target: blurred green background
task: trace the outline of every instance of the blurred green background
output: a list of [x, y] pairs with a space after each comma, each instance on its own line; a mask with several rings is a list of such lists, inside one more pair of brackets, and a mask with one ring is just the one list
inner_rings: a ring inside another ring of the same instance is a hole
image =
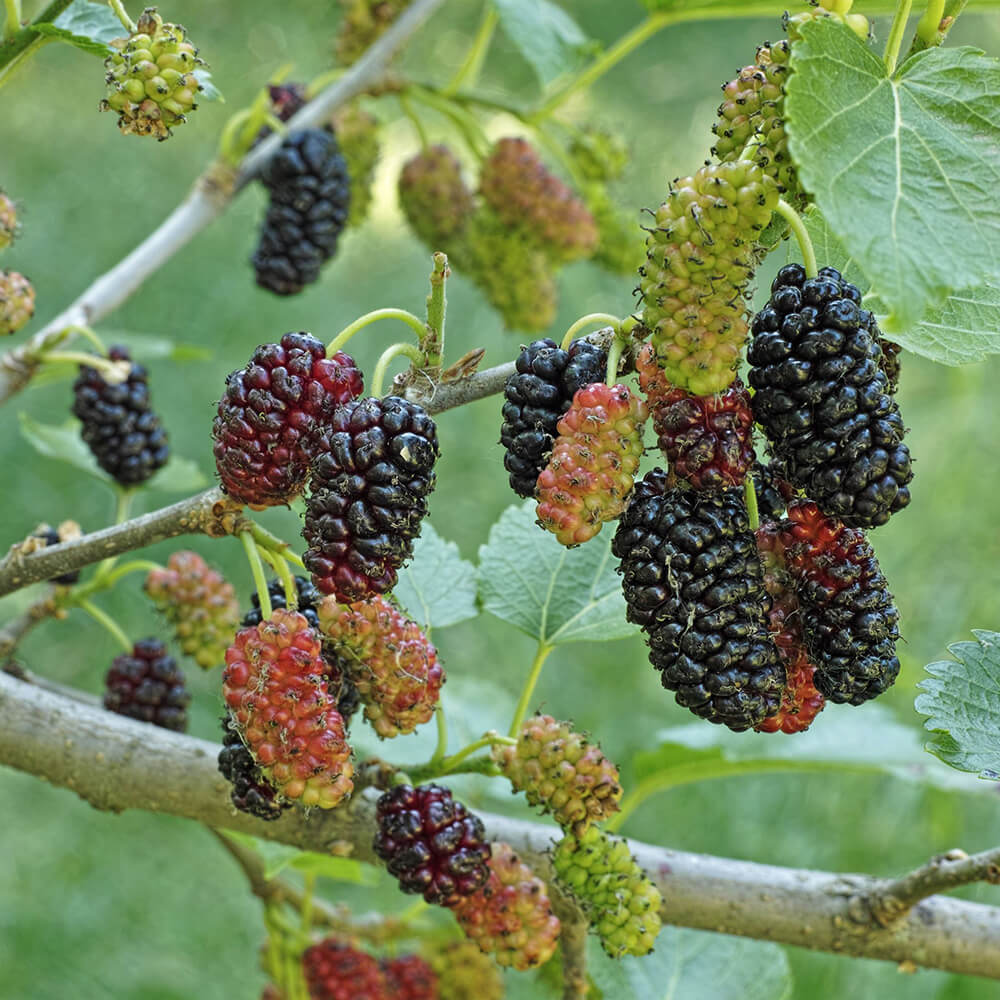
[[[26, 775], [0, 768], [0, 795], [7, 804], [0, 845], [0, 998], [255, 998], [262, 983], [255, 954], [264, 934], [259, 909], [233, 865], [206, 831], [188, 822], [145, 814], [107, 815]], [[174, 207], [213, 152], [220, 127], [280, 65], [293, 62], [296, 76], [308, 78], [328, 67], [339, 6], [311, 1], [218, 3], [175, 0], [161, 12], [187, 26], [229, 102], [206, 104], [163, 145], [119, 136], [113, 116], [96, 114], [104, 76], [99, 60], [64, 45], [49, 45], [0, 94], [0, 182], [23, 206], [24, 235], [1, 262], [29, 274], [38, 290], [38, 312], [29, 335], [136, 245]], [[174, 449], [211, 476], [210, 423], [226, 372], [243, 364], [254, 345], [303, 328], [326, 340], [353, 318], [380, 305], [422, 310], [430, 256], [408, 233], [395, 201], [395, 176], [418, 142], [391, 97], [372, 106], [386, 123], [373, 219], [346, 237], [319, 284], [286, 301], [255, 288], [248, 262], [265, 201], [254, 187], [98, 328], [109, 342], [122, 330], [207, 349], [207, 361], [151, 360], [153, 399], [171, 433]], [[906, 354], [900, 398], [918, 465], [912, 508], [877, 533], [877, 550], [900, 607], [903, 633], [901, 679], [885, 700], [900, 721], [920, 730], [912, 702], [923, 666], [974, 627], [999, 627], [1000, 545], [993, 499], [1000, 494], [998, 360], [951, 370]], [[639, 810], [627, 833], [671, 846], [778, 864], [890, 875], [957, 845], [971, 852], [1000, 844], [1000, 798], [935, 791], [889, 778], [772, 776], [717, 781], [674, 791]], [[776, 2], [773, 20], [695, 23], [663, 32], [566, 109], [573, 122], [612, 126], [627, 135], [634, 162], [616, 194], [628, 207], [655, 207], [671, 177], [691, 172], [707, 154], [720, 84], [751, 59], [757, 43], [779, 35], [783, 3]], [[659, 686], [638, 638], [623, 644], [566, 646], [551, 656], [535, 703], [594, 732], [626, 771], [633, 752], [651, 747], [657, 729], [690, 721]], [[17, 413], [56, 424], [68, 417], [71, 384], [65, 380], [31, 387], [0, 412], [0, 468], [5, 469], [2, 548], [30, 532], [38, 521], [72, 517], [91, 530], [111, 520], [114, 499], [103, 486], [70, 467], [38, 456], [19, 436]], [[430, 520], [472, 560], [498, 514], [512, 501], [497, 444], [499, 403], [494, 397], [440, 419], [442, 454]], [[934, 972], [902, 975], [893, 966], [789, 949], [799, 997], [889, 996], [967, 1000], [997, 996], [995, 983]], [[515, 696], [527, 671], [534, 644], [487, 615], [434, 636], [453, 680], [485, 678]], [[26, 665], [59, 681], [96, 693], [116, 647], [92, 620], [75, 613], [32, 634], [18, 654]], [[459, 274], [449, 284], [448, 357], [482, 345], [489, 365], [512, 358], [520, 342]], [[411, 46], [402, 66], [443, 81], [458, 64], [479, 19], [479, 5], [451, 0]], [[563, 271], [556, 335], [587, 311], [630, 312], [633, 283], [583, 262]], [[481, 78], [484, 93], [527, 101], [535, 91], [531, 70], [500, 34]], [[643, 16], [638, 4], [577, 0], [567, 6], [589, 34], [607, 44]], [[134, 577], [101, 602], [134, 638], [160, 629]], [[195, 547], [227, 572], [246, 600], [250, 579], [238, 543], [187, 539], [148, 550], [161, 562], [177, 546]], [[193, 734], [217, 739], [218, 678], [190, 666]], [[1000, 16], [966, 15], [952, 40], [1000, 51]], [[398, 332], [377, 325], [351, 343], [366, 370]], [[291, 511], [269, 511], [260, 520], [292, 540], [299, 522]], [[152, 509], [181, 495], [148, 490], [136, 509]], [[515, 122], [501, 116], [483, 121], [494, 138], [512, 132]], [[14, 615], [30, 594], [0, 601], [0, 621]], [[433, 138], [453, 139], [443, 118], [426, 121]], [[963, 894], [996, 903], [997, 891], [976, 887]], [[330, 892], [371, 906], [363, 890]], [[405, 756], [406, 742], [385, 752]]]

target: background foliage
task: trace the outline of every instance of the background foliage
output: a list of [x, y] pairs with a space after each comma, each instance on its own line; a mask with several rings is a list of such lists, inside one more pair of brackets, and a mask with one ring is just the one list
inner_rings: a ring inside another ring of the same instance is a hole
[[[974, 627], [995, 625], [1000, 555], [992, 498], [1000, 494], [1000, 464], [993, 429], [1000, 420], [997, 359], [952, 370], [906, 354], [900, 396], [918, 466], [912, 507], [877, 534], [876, 545], [902, 614], [901, 679], [879, 707], [827, 710], [808, 737], [721, 741], [734, 747], [825, 759], [862, 739], [866, 759], [895, 762], [892, 773], [755, 773], [679, 786], [638, 811], [626, 832], [656, 843], [779, 864], [893, 875], [955, 845], [974, 852], [1000, 843], [1000, 816], [994, 784], [952, 781], [944, 765], [917, 750], [923, 735], [912, 705], [924, 666]], [[98, 814], [73, 796], [6, 769], [0, 773], [0, 796], [8, 805], [0, 837], [0, 937], [1, 994], [43, 1000], [70, 995], [151, 1000], [252, 996], [262, 981], [254, 960], [264, 929], [240, 875], [203, 828], [164, 816]], [[166, 145], [128, 141], [95, 109], [103, 92], [100, 64], [84, 52], [55, 44], [42, 50], [0, 97], [0, 180], [24, 206], [25, 233], [9, 257], [37, 286], [40, 321], [52, 315], [139, 241], [181, 197], [214, 148], [218, 130], [233, 108], [248, 103], [266, 75], [290, 60], [305, 77], [327, 68], [337, 7], [305, 0], [213, 4], [174, 0], [162, 12], [189, 26], [230, 104], [209, 103]], [[321, 283], [289, 301], [256, 289], [247, 263], [264, 203], [260, 191], [250, 191], [100, 328], [107, 341], [125, 340], [152, 369], [154, 401], [172, 434], [175, 450], [211, 475], [209, 424], [225, 375], [259, 343], [298, 328], [326, 337], [375, 305], [398, 305], [420, 312], [430, 260], [406, 229], [395, 203], [394, 175], [418, 144], [410, 126], [398, 120], [387, 129], [374, 220], [348, 235]], [[571, 106], [577, 120], [620, 127], [629, 137], [634, 161], [617, 195], [628, 207], [656, 206], [670, 177], [693, 170], [709, 145], [719, 85], [752, 58], [755, 44], [780, 33], [778, 2], [770, 20], [688, 24], [663, 32]], [[662, 729], [677, 753], [689, 718], [660, 687], [637, 637], [614, 644], [571, 643], [553, 652], [535, 702], [596, 732], [631, 784], [635, 754], [656, 750]], [[69, 408], [69, 381], [33, 386], [1, 414], [0, 467], [4, 469], [3, 543], [71, 515], [90, 530], [110, 521], [114, 501], [106, 486], [68, 465], [41, 458], [18, 434], [18, 409], [37, 422], [60, 423]], [[431, 503], [431, 522], [474, 563], [493, 523], [512, 500], [500, 462], [498, 404], [493, 398], [441, 418], [440, 485]], [[534, 641], [488, 613], [435, 634], [450, 676], [445, 699], [481, 700], [485, 724], [497, 723], [496, 706], [515, 698], [534, 651]], [[904, 977], [889, 965], [788, 950], [797, 996], [898, 996], [923, 1000], [975, 1000], [995, 995], [991, 983], [931, 971]], [[98, 626], [76, 613], [31, 635], [20, 652], [26, 663], [58, 680], [96, 692], [115, 649]], [[450, 349], [484, 346], [487, 365], [509, 359], [519, 344], [462, 276], [449, 283]], [[475, 5], [448, 4], [403, 60], [417, 75], [459, 63], [479, 15]], [[584, 261], [563, 272], [557, 330], [587, 311], [628, 312], [630, 286]], [[517, 97], [533, 94], [534, 72], [502, 35], [485, 68], [483, 89]], [[609, 42], [642, 16], [640, 6], [575, 0], [572, 14], [589, 35]], [[194, 735], [217, 738], [218, 677], [192, 671]], [[135, 581], [109, 605], [131, 636], [147, 635], [158, 627]], [[1000, 17], [967, 13], [950, 41], [998, 50]], [[230, 573], [248, 601], [249, 580], [238, 544], [196, 540], [193, 546]], [[667, 930], [658, 950], [667, 959], [674, 936], [694, 961], [722, 962], [722, 940]], [[732, 960], [773, 968], [774, 946], [738, 942]], [[391, 883], [336, 892], [370, 906], [373, 890], [393, 906], [405, 905]], [[368, 370], [387, 341], [378, 334], [351, 343]], [[291, 539], [298, 534], [298, 514], [274, 511], [263, 522]], [[916, 763], [936, 782], [899, 781]], [[0, 620], [17, 612], [25, 595], [0, 602]], [[501, 117], [489, 127], [493, 137], [509, 133], [513, 123]], [[471, 780], [461, 787], [473, 804], [486, 793]], [[170, 496], [154, 491], [140, 503], [157, 506]], [[447, 135], [443, 120], [430, 120], [431, 137]], [[177, 545], [168, 543], [149, 552], [161, 561]], [[963, 896], [988, 899], [989, 888], [971, 887]], [[391, 99], [373, 110], [395, 117]], [[703, 743], [720, 735], [701, 725]]]

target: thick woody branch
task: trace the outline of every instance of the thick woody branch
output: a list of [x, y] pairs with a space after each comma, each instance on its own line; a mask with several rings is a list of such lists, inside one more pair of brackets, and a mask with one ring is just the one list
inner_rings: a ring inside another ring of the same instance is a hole
[[[0, 404], [25, 387], [36, 370], [38, 355], [61, 341], [68, 327], [93, 325], [128, 299], [143, 283], [223, 211], [235, 193], [247, 184], [279, 146], [282, 137], [274, 134], [247, 156], [236, 176], [213, 163], [197, 181], [189, 194], [148, 238], [109, 271], [100, 277], [73, 303], [24, 344], [0, 356]], [[292, 131], [321, 123], [337, 108], [373, 85], [383, 73], [391, 57], [445, 0], [416, 0], [343, 76], [326, 88], [287, 124]]]
[[[846, 955], [863, 956], [1000, 979], [1000, 908], [935, 896], [923, 899], [889, 927], [881, 926], [875, 916], [876, 902], [891, 883], [871, 877], [784, 868], [671, 850], [632, 841], [634, 855], [664, 894], [662, 917], [667, 923], [755, 938]], [[136, 808], [190, 818], [214, 827], [235, 829], [315, 851], [347, 853], [362, 861], [373, 861], [374, 807], [370, 790], [345, 807], [328, 812], [291, 810], [273, 824], [232, 811], [227, 786], [215, 767], [218, 746], [82, 705], [0, 673], [0, 761], [75, 792], [98, 808], [113, 811]], [[507, 842], [545, 878], [552, 878], [547, 851], [560, 834], [554, 827], [490, 814], [483, 815], [490, 838]]]

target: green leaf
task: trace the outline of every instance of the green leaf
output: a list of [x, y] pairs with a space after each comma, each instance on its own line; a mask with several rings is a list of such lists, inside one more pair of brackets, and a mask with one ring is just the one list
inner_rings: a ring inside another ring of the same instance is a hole
[[52, 22], [42, 22], [31, 26], [41, 34], [60, 39], [92, 54], [105, 58], [112, 51], [107, 43], [116, 38], [125, 37], [127, 33], [118, 18], [106, 3], [92, 3], [87, 0], [75, 0]]
[[605, 955], [596, 938], [588, 941], [588, 966], [591, 976], [606, 1000], [777, 1000], [791, 998], [793, 983], [786, 952], [776, 944], [702, 931], [666, 926], [659, 934], [654, 952], [641, 958], [629, 956], [617, 961]]
[[610, 550], [613, 531], [607, 528], [597, 538], [573, 550], [563, 547], [553, 535], [536, 526], [533, 501], [521, 506], [510, 506], [490, 529], [487, 545], [480, 547], [479, 586], [484, 609], [519, 628], [546, 645], [556, 645], [576, 641], [598, 641], [624, 638], [638, 632], [638, 627], [627, 622], [620, 582]]
[[[774, 17], [776, 11], [781, 10], [781, 4], [776, 4], [774, 0], [642, 0], [644, 7], [655, 12], [685, 14], [685, 20], [728, 18]], [[866, 0], [862, 12], [869, 16], [894, 13], [897, 7], [897, 0]], [[967, 9], [995, 9], [1000, 7], [1000, 0], [970, 0]]]
[[115, 489], [114, 480], [98, 466], [92, 453], [80, 436], [80, 422], [73, 417], [60, 425], [44, 424], [36, 421], [25, 412], [18, 413], [21, 434], [26, 440], [40, 455], [70, 464], [86, 472]]
[[457, 545], [441, 538], [429, 523], [424, 523], [421, 535], [415, 542], [413, 559], [407, 567], [401, 571], [394, 594], [411, 616], [426, 629], [446, 627], [476, 617], [479, 613], [476, 603], [477, 591], [476, 570], [473, 564], [461, 558]]
[[976, 642], [959, 642], [949, 646], [949, 651], [955, 659], [930, 663], [925, 668], [930, 677], [917, 685], [925, 692], [916, 698], [915, 709], [928, 717], [924, 725], [934, 735], [925, 748], [951, 767], [992, 780], [1000, 779], [1000, 633], [973, 629]]
[[156, 473], [144, 485], [149, 488], [164, 492], [191, 492], [205, 488], [209, 481], [198, 465], [194, 460], [172, 455], [165, 466]]
[[780, 734], [746, 733], [739, 734], [698, 723], [664, 729], [655, 734], [659, 744], [656, 749], [637, 753], [633, 761], [638, 781], [662, 776], [664, 789], [710, 778], [758, 771], [886, 773], [903, 779], [949, 790], [983, 791], [985, 787], [929, 760], [922, 746], [918, 731], [897, 721], [888, 709], [870, 704], [848, 710], [829, 705], [811, 729], [792, 738]]
[[290, 867], [337, 881], [373, 886], [379, 879], [377, 870], [356, 860], [302, 850], [276, 842], [234, 831], [226, 830], [225, 837], [258, 854], [262, 860], [265, 878], [272, 879], [286, 868]]
[[[952, 293], [943, 304], [928, 311], [921, 321], [904, 331], [893, 333], [891, 338], [908, 350], [940, 363], [953, 366], [979, 361], [991, 354], [1000, 354], [1000, 283]], [[824, 265], [836, 267], [851, 281], [858, 286], [866, 297], [865, 305], [882, 318], [887, 310], [885, 304], [870, 292], [870, 283], [836, 237], [820, 212], [814, 208], [805, 214], [805, 220], [819, 261]], [[796, 243], [789, 241], [789, 259], [801, 259]]]
[[200, 68], [193, 71], [194, 75], [201, 86], [199, 93], [199, 100], [211, 102], [214, 101], [225, 103], [225, 99], [222, 93], [214, 83], [211, 72], [208, 69]]
[[494, 0], [494, 4], [505, 32], [527, 61], [531, 64], [543, 86], [562, 74], [578, 66], [588, 45], [588, 38], [569, 14], [550, 0]]
[[930, 49], [911, 58], [891, 81], [880, 58], [851, 29], [828, 18], [805, 24], [793, 53], [794, 72], [788, 81], [786, 109], [791, 148], [804, 187], [811, 192], [833, 230], [889, 309], [884, 328], [893, 336], [918, 322], [931, 306], [941, 306], [951, 290], [977, 287], [986, 281], [1000, 282], [1000, 206], [996, 194], [1000, 178], [1000, 63], [973, 48]]

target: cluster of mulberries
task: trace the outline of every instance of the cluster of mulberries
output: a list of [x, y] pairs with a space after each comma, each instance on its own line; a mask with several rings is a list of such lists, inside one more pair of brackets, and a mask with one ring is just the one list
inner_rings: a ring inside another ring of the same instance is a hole
[[430, 721], [437, 705], [444, 676], [434, 647], [417, 624], [398, 611], [381, 596], [346, 606], [328, 596], [318, 607], [320, 627], [326, 639], [323, 651], [332, 653], [355, 687], [365, 707], [365, 716], [381, 738], [389, 738], [412, 732], [416, 726]]
[[319, 590], [348, 603], [390, 591], [397, 581], [397, 570], [412, 556], [412, 547], [427, 512], [427, 498], [435, 486], [434, 464], [439, 453], [435, 422], [420, 405], [396, 396], [351, 401], [336, 408], [323, 427], [322, 441], [312, 465], [303, 532], [308, 547], [303, 560]]
[[356, 398], [363, 389], [363, 377], [350, 357], [339, 352], [328, 360], [325, 346], [306, 332], [284, 334], [279, 343], [258, 346], [244, 370], [231, 372], [213, 424], [214, 455], [223, 490], [236, 500], [256, 508], [286, 504], [301, 492], [320, 442], [320, 434], [336, 407]]
[[161, 142], [171, 135], [171, 127], [187, 122], [186, 115], [196, 109], [195, 96], [202, 89], [194, 70], [205, 63], [198, 56], [198, 51], [187, 39], [185, 29], [177, 24], [165, 23], [154, 8], [146, 8], [136, 23], [136, 30], [129, 37], [110, 41], [112, 52], [105, 61], [109, 94], [101, 104], [101, 110], [118, 112], [118, 125], [123, 134], [154, 136]]
[[[35, 304], [35, 291], [30, 281], [22, 274], [16, 271], [0, 269], [0, 336], [10, 335], [16, 332], [28, 322], [34, 314]], [[0, 189], [0, 251], [10, 246], [18, 234], [19, 226], [16, 203]]]
[[660, 893], [631, 855], [625, 841], [611, 837], [592, 826], [582, 836], [568, 835], [556, 845], [551, 859], [558, 882], [579, 900], [605, 951], [613, 957], [619, 958], [626, 954], [641, 956], [651, 951], [661, 926], [659, 911], [662, 901]]
[[186, 730], [188, 721], [186, 710], [191, 697], [186, 688], [184, 675], [161, 641], [152, 637], [136, 642], [131, 653], [122, 654], [114, 659], [105, 679], [104, 707], [110, 711], [164, 728], [181, 732]]
[[489, 861], [489, 878], [485, 885], [474, 894], [461, 898], [452, 908], [457, 921], [467, 936], [477, 944], [482, 952], [493, 955], [495, 961], [501, 966], [524, 970], [540, 966], [549, 960], [555, 952], [560, 931], [560, 921], [552, 911], [545, 884], [517, 856], [511, 847], [502, 843], [494, 843]]
[[108, 352], [109, 361], [128, 362], [128, 374], [124, 381], [111, 384], [98, 369], [83, 364], [73, 387], [74, 393], [73, 413], [81, 422], [81, 434], [100, 466], [122, 486], [131, 487], [143, 483], [167, 462], [170, 453], [166, 434], [156, 413], [151, 409], [147, 370], [131, 361], [128, 349], [113, 345]]
[[166, 568], [154, 569], [149, 573], [145, 582], [145, 592], [174, 627], [175, 636], [183, 652], [207, 670], [223, 662], [226, 650], [239, 623], [239, 608], [233, 586], [193, 551], [181, 550], [169, 556]]
[[253, 627], [240, 630], [226, 653], [226, 664], [223, 674], [223, 694], [233, 724], [267, 779], [288, 799], [299, 801], [303, 806], [335, 807], [353, 791], [351, 754], [342, 719], [327, 688], [320, 639], [302, 614], [277, 608], [270, 618]]
[[302, 967], [311, 1000], [440, 1000], [438, 977], [426, 960], [414, 954], [379, 960], [355, 947], [353, 943], [336, 937], [329, 937], [306, 948], [302, 955]]
[[476, 943], [466, 938], [462, 938], [437, 945], [423, 954], [437, 977], [438, 987], [438, 1000], [502, 1000], [505, 994], [504, 983], [496, 963], [479, 949]]
[[403, 892], [422, 894], [427, 902], [451, 907], [462, 897], [470, 896], [487, 883], [490, 871], [487, 863], [491, 854], [482, 821], [454, 799], [448, 789], [435, 783], [420, 786], [396, 785], [379, 798], [376, 810], [377, 830], [373, 844], [375, 853], [384, 861], [389, 872], [396, 876]]
[[276, 787], [265, 777], [250, 751], [228, 716], [222, 718], [223, 739], [218, 758], [218, 770], [231, 785], [230, 794], [231, 802], [237, 810], [267, 821], [277, 820], [284, 810], [291, 807], [291, 802], [280, 795]]
[[493, 758], [516, 791], [524, 791], [529, 803], [551, 812], [560, 826], [581, 835], [591, 823], [604, 821], [616, 812], [622, 792], [617, 766], [605, 756], [598, 745], [589, 742], [586, 736], [573, 730], [569, 723], [558, 721], [551, 716], [539, 714], [523, 722], [516, 745], [495, 744], [492, 751]]
[[289, 134], [264, 168], [260, 178], [270, 195], [269, 207], [261, 228], [259, 244], [252, 258], [257, 284], [279, 295], [295, 294], [318, 279], [322, 265], [335, 254], [339, 237], [346, 224], [350, 207], [351, 188], [347, 165], [333, 133], [325, 129], [308, 128]]

